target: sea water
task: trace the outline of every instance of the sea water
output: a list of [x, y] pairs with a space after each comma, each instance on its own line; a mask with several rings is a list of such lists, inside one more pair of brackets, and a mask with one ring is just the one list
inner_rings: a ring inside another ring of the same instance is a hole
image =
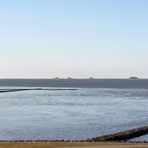
[[[64, 139], [77, 140], [91, 138], [97, 136], [116, 132], [133, 128], [148, 125], [148, 89], [117, 89], [111, 88], [107, 89], [95, 88], [76, 88], [76, 90], [60, 90], [60, 87], [59, 90], [30, 90], [14, 92], [10, 92], [0, 93], [0, 140], [29, 140], [33, 139], [36, 140], [40, 139], [41, 140]], [[148, 140], [148, 135], [138, 138], [141, 140]], [[8, 87], [8, 89], [12, 89], [13, 87]]]

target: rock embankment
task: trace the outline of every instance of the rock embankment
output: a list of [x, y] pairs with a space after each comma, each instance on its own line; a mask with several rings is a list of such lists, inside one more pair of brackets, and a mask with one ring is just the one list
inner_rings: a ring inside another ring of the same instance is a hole
[[134, 138], [139, 137], [143, 135], [148, 134], [148, 126], [143, 126], [145, 127], [141, 127], [128, 130], [120, 132], [119, 132], [113, 134], [105, 135], [97, 137], [90, 139], [85, 140], [87, 141], [101, 142], [114, 141], [124, 141]]

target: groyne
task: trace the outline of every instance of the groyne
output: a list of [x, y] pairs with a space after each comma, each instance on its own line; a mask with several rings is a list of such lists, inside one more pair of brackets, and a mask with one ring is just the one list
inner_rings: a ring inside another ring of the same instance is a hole
[[144, 126], [144, 127], [135, 128], [133, 129], [127, 130], [120, 132], [119, 132], [112, 134], [106, 135], [95, 137], [91, 139], [86, 139], [86, 141], [102, 142], [115, 141], [124, 141], [134, 138], [142, 136], [146, 134], [148, 134], [148, 126]]
[[51, 89], [46, 89], [40, 88], [37, 88], [33, 89], [0, 89], [0, 93], [12, 92], [23, 91], [36, 90], [45, 90], [54, 91], [61, 90], [59, 91], [63, 90], [61, 91], [68, 90], [76, 90], [78, 89], [74, 89], [70, 88], [72, 89], [67, 88], [63, 89], [62, 88], [60, 89], [61, 88], [57, 89], [59, 88]]

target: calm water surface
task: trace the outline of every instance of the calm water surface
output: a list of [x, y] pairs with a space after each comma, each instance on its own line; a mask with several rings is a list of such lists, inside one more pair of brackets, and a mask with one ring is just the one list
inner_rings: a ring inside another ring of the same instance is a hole
[[[119, 131], [141, 126], [148, 125], [148, 89], [115, 89], [79, 88], [76, 90], [33, 90], [14, 92], [0, 93], [0, 140], [29, 139], [84, 139], [89, 138], [100, 135]], [[148, 135], [138, 138], [142, 140], [148, 139]]]

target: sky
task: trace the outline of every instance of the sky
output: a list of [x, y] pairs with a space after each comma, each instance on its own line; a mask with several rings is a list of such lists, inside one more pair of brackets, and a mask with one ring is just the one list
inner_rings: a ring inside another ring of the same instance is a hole
[[131, 76], [135, 76], [143, 78], [148, 78], [148, 0], [23, 0], [0, 0], [0, 78], [52, 78], [56, 77], [65, 78], [69, 77], [78, 78], [86, 78], [90, 77], [99, 78], [127, 78]]

